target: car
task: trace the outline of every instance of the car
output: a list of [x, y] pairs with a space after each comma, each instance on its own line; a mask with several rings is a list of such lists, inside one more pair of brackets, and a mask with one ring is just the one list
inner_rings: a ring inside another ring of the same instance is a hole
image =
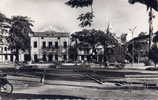
[[144, 70], [154, 71], [157, 71], [158, 69], [157, 67], [149, 67]]
[[108, 68], [117, 69], [122, 69], [126, 66], [125, 65], [124, 63], [120, 63], [117, 62], [113, 63], [109, 63], [107, 64]]

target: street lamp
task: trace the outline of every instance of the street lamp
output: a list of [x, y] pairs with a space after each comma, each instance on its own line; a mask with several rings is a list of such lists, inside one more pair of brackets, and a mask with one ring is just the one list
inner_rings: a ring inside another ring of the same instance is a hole
[[[134, 41], [133, 39], [132, 48], [132, 65], [133, 67], [134, 59]], [[129, 29], [129, 30], [132, 34], [132, 40], [134, 37], [134, 31], [136, 30], [136, 26], [133, 28]]]

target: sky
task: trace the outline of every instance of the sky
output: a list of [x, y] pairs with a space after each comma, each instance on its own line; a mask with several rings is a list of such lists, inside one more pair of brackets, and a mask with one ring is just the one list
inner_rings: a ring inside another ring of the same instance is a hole
[[[33, 30], [35, 31], [39, 31], [52, 30], [59, 31], [72, 32], [81, 30], [82, 29], [78, 26], [79, 22], [76, 19], [80, 13], [90, 10], [89, 8], [78, 9], [72, 8], [64, 4], [68, 0], [0, 0], [0, 12], [4, 14], [8, 17], [19, 15], [26, 16], [30, 17], [34, 22], [33, 23], [34, 25]], [[131, 32], [128, 30], [133, 28], [136, 27], [134, 34], [134, 36], [141, 32], [148, 32], [148, 13], [146, 9], [146, 6], [141, 4], [136, 4], [132, 5], [128, 3], [128, 0], [94, 0], [94, 5], [93, 3], [95, 17], [93, 23], [92, 28], [99, 29], [105, 31], [106, 27], [110, 24], [111, 31], [117, 33], [117, 35], [119, 35], [123, 33], [128, 33], [128, 38], [132, 37], [131, 36]], [[158, 26], [155, 21], [154, 23], [154, 27]]]

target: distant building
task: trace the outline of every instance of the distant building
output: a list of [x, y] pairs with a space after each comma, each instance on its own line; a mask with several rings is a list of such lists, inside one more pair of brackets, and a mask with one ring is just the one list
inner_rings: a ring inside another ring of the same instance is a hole
[[69, 39], [69, 33], [50, 31], [47, 31], [43, 32], [36, 32], [30, 36], [31, 44], [31, 59], [32, 63], [43, 62], [47, 62], [47, 63], [49, 62], [64, 61], [68, 60], [68, 55]]
[[[134, 55], [134, 62], [139, 62], [137, 63], [142, 62], [144, 62], [147, 58], [148, 60], [149, 45], [149, 35], [141, 35], [143, 36], [139, 36], [134, 38], [125, 44], [127, 48], [128, 58], [128, 60], [132, 60], [130, 62], [132, 61]], [[133, 48], [134, 46], [134, 50]]]
[[[9, 47], [9, 45], [7, 41], [7, 37], [9, 36], [8, 30], [0, 30], [0, 63], [14, 63], [16, 58], [16, 55], [15, 50], [11, 50]], [[24, 52], [20, 51], [19, 52], [19, 61], [22, 62], [25, 60], [24, 54], [26, 54]]]
[[87, 43], [82, 43], [78, 45], [78, 59], [79, 61], [94, 62], [102, 62], [103, 61], [103, 57], [104, 51], [103, 46], [101, 45], [96, 46], [95, 49], [96, 50], [94, 55], [93, 53], [92, 55], [92, 50], [91, 46]]
[[11, 52], [12, 51], [8, 49], [8, 44], [6, 39], [8, 35], [8, 32], [6, 31], [2, 33], [1, 31], [1, 35], [0, 48], [0, 63], [9, 63], [14, 62], [15, 58], [15, 55]]
[[[72, 35], [73, 38], [74, 36], [74, 41], [72, 41], [71, 45], [74, 49], [73, 50], [77, 52], [76, 54], [74, 53], [74, 56], [77, 56], [77, 60], [76, 57], [74, 57], [72, 56], [73, 54], [71, 56], [71, 60], [76, 60], [83, 62], [88, 62], [92, 63], [90, 62], [97, 63], [103, 63], [107, 61], [112, 62], [119, 61], [120, 59], [120, 55], [122, 59], [123, 58], [122, 55], [122, 51], [120, 50], [116, 50], [120, 48], [121, 48], [121, 47], [118, 41], [114, 36], [110, 34], [106, 34], [105, 41], [104, 40], [105, 44], [104, 46], [102, 41], [98, 41], [94, 44], [94, 48], [89, 42], [83, 41], [82, 40], [82, 39], [75, 38], [78, 37], [84, 37], [84, 35], [79, 36], [80, 34], [78, 36]], [[90, 36], [89, 38], [91, 38]], [[85, 36], [86, 38], [86, 35]]]

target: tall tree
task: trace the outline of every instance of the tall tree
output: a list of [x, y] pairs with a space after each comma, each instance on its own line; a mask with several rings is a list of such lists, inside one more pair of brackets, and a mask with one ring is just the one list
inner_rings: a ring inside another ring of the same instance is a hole
[[9, 44], [9, 48], [13, 50], [15, 50], [16, 56], [16, 61], [19, 61], [19, 50], [20, 50], [24, 51], [29, 49], [30, 47], [30, 41], [29, 34], [33, 33], [32, 28], [31, 30], [32, 25], [33, 27], [32, 20], [30, 20], [30, 18], [22, 16], [13, 16], [11, 19], [11, 27], [9, 31], [9, 35], [7, 41], [8, 39]]
[[75, 45], [79, 45], [79, 43], [82, 44], [86, 44], [85, 43], [89, 45], [91, 47], [92, 51], [90, 55], [92, 56], [94, 53], [96, 56], [97, 51], [96, 53], [96, 47], [99, 43], [100, 44], [104, 46], [104, 61], [106, 61], [107, 51], [107, 47], [113, 45], [118, 45], [118, 41], [111, 35], [113, 34], [107, 33], [107, 34], [102, 31], [93, 29], [90, 30], [84, 29], [82, 31], [76, 32], [73, 34], [72, 33], [72, 37], [75, 37], [74, 41], [75, 40], [79, 40], [78, 44]]
[[68, 1], [64, 4], [68, 4], [67, 5], [72, 7], [73, 8], [77, 8], [90, 7], [91, 9], [91, 10], [85, 13], [81, 13], [77, 19], [77, 20], [81, 21], [80, 22], [79, 26], [84, 27], [91, 26], [93, 21], [94, 14], [93, 9], [93, 5], [92, 7], [93, 3], [93, 0], [70, 0]]
[[98, 31], [93, 29], [94, 30], [90, 30], [84, 29], [84, 30], [77, 32], [74, 33], [76, 34], [71, 35], [76, 38], [81, 42], [84, 42], [89, 44], [90, 45], [92, 49], [92, 53], [96, 54], [95, 50], [96, 52], [95, 47], [96, 45], [99, 41], [99, 36], [98, 38], [99, 34]]

